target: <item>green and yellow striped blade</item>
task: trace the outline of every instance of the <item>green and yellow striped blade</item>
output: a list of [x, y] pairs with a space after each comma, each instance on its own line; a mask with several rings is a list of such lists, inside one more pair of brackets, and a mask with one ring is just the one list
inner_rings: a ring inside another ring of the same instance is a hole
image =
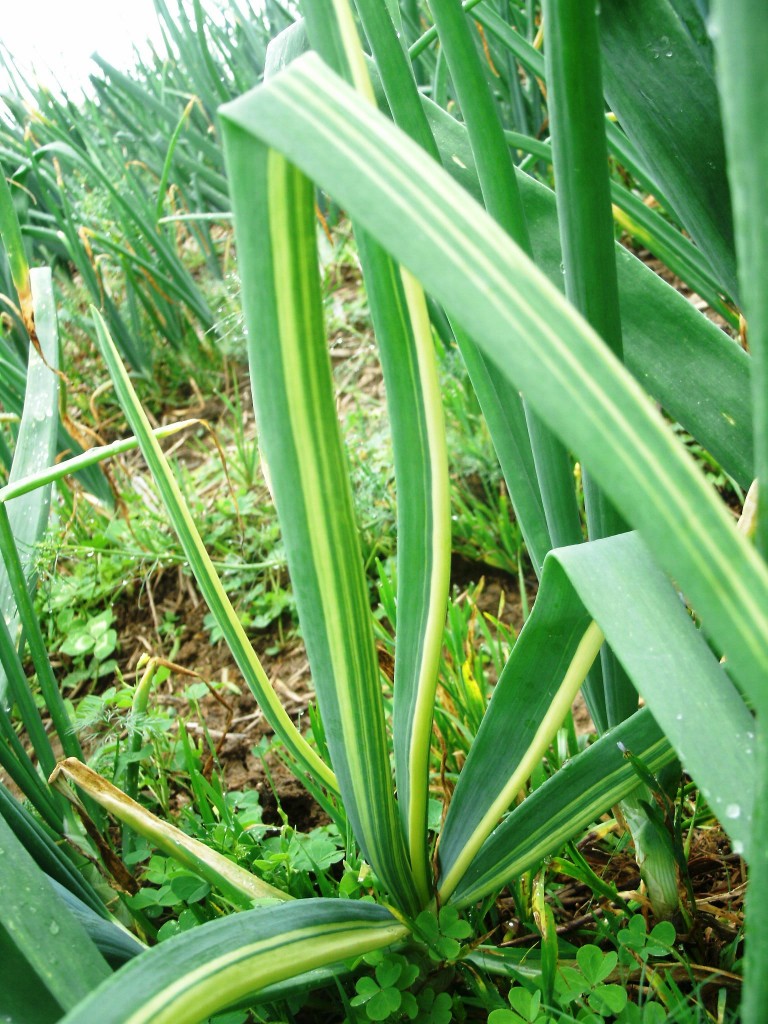
[[714, 495], [639, 387], [588, 326], [497, 225], [420, 150], [359, 98], [312, 54], [304, 55], [265, 86], [222, 108], [222, 120], [244, 140], [251, 138], [252, 154], [242, 165], [255, 164], [263, 147], [274, 147], [312, 176], [356, 217], [460, 322], [561, 438], [566, 439], [628, 522], [639, 530], [655, 558], [681, 585], [706, 624], [707, 631], [727, 654], [730, 671], [757, 706], [768, 707], [768, 570], [736, 530]]
[[653, 773], [674, 759], [675, 752], [646, 707], [615, 728], [610, 730], [523, 800], [491, 834], [467, 869], [450, 900], [459, 907], [469, 906], [488, 894], [501, 889], [512, 879], [540, 864], [544, 858], [554, 853], [570, 838], [600, 818], [607, 808], [616, 803], [637, 787], [639, 780], [634, 767], [625, 756], [620, 745], [624, 746]]
[[267, 459], [294, 590], [329, 749], [347, 813], [366, 859], [402, 909], [413, 911], [419, 903], [395, 802], [371, 614], [345, 453], [339, 431], [328, 348], [325, 336], [316, 249], [313, 191], [310, 182], [276, 152], [261, 148], [258, 159], [252, 161], [248, 136], [228, 124], [224, 136], [233, 205], [245, 317], [248, 328], [251, 377], [260, 442]]
[[229, 646], [237, 665], [273, 729], [303, 769], [331, 791], [336, 791], [336, 782], [333, 773], [301, 735], [282, 706], [225, 592], [166, 458], [151, 428], [104, 321], [98, 311], [92, 310], [97, 342], [113, 381], [117, 397], [155, 480], [172, 523], [181, 542], [203, 596]]
[[[755, 723], [742, 698], [691, 619], [676, 591], [656, 566], [636, 533], [553, 551], [548, 558], [537, 601], [500, 678], [453, 795], [439, 845], [442, 897], [466, 892], [469, 881], [485, 873], [475, 864], [497, 863], [498, 873], [520, 871], [519, 844], [526, 841], [518, 818], [529, 797], [499, 824], [544, 752], [569, 706], [561, 707], [545, 730], [560, 694], [567, 696], [567, 678], [583, 650], [590, 623], [597, 623], [612, 650], [733, 841], [749, 857], [756, 780]], [[582, 768], [583, 798], [571, 796], [567, 805], [573, 832], [587, 824], [595, 810], [615, 803], [620, 776], [630, 790], [640, 781], [633, 774], [606, 772], [606, 784], [601, 794], [602, 757], [590, 750], [556, 773], [546, 785], [553, 808], [568, 789], [570, 776], [582, 763], [599, 765], [591, 776]], [[640, 757], [636, 739], [611, 731], [605, 734], [614, 747], [620, 739], [633, 754]], [[502, 836], [512, 845], [504, 854]], [[553, 829], [552, 850], [560, 833]]]
[[409, 932], [384, 907], [345, 900], [312, 899], [240, 913], [208, 924], [173, 938], [133, 959], [105, 984], [63, 1018], [60, 1024], [198, 1024], [217, 1012], [250, 998], [257, 999], [261, 991], [314, 969], [323, 968], [402, 941]]
[[250, 908], [255, 900], [288, 900], [292, 897], [270, 885], [225, 856], [201, 842], [187, 835], [175, 826], [161, 819], [122, 792], [108, 781], [76, 758], [67, 758], [59, 763], [49, 779], [50, 784], [72, 799], [72, 794], [63, 780], [71, 782], [121, 822], [150, 841], [150, 843], [223, 892], [238, 905]]
[[424, 294], [408, 272], [403, 271], [377, 246], [358, 235], [369, 301], [381, 355], [393, 444], [397, 493], [397, 608], [393, 719], [394, 751], [398, 800], [405, 827], [411, 865], [419, 885], [421, 898], [426, 902], [431, 884], [426, 842], [429, 765], [433, 712], [449, 585], [451, 543], [448, 462], [435, 350]]

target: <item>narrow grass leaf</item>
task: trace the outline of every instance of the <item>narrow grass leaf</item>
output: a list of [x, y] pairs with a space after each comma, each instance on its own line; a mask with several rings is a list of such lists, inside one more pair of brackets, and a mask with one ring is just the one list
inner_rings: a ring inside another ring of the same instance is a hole
[[443, 902], [451, 896], [480, 848], [527, 783], [562, 724], [603, 643], [603, 633], [584, 610], [580, 602], [566, 593], [552, 598], [547, 585], [546, 600], [536, 602], [495, 689], [494, 694], [461, 773], [441, 835], [439, 851], [440, 874], [439, 893]]
[[223, 588], [168, 463], [154, 435], [100, 314], [93, 309], [97, 340], [113, 381], [118, 399], [152, 473], [201, 591], [228, 644], [238, 666], [268, 720], [286, 747], [303, 768], [331, 790], [336, 790], [335, 778], [329, 769], [302, 737], [281, 704]]
[[57, 765], [49, 780], [51, 784], [69, 794], [69, 790], [63, 784], [64, 779], [70, 781], [119, 820], [189, 869], [222, 891], [240, 905], [250, 906], [253, 900], [286, 900], [291, 898], [283, 892], [268, 884], [203, 843], [188, 836], [179, 829], [159, 818], [130, 798], [86, 765], [74, 758], [68, 758]]
[[428, 869], [426, 843], [428, 780], [432, 721], [449, 586], [451, 531], [447, 451], [434, 342], [423, 290], [377, 246], [369, 245], [366, 235], [358, 236], [362, 264], [366, 270], [367, 293], [381, 355], [394, 452], [397, 495], [397, 617], [393, 717], [394, 753], [399, 806], [403, 815], [410, 859], [425, 901], [428, 895]]
[[630, 750], [653, 773], [674, 759], [674, 751], [647, 709], [642, 709], [619, 726], [609, 731], [577, 757], [563, 766], [516, 807], [490, 835], [465, 873], [450, 901], [460, 907], [465, 907], [504, 887], [509, 881], [538, 864], [579, 831], [600, 818], [607, 806], [612, 806], [638, 786], [640, 780], [622, 751], [621, 745]]
[[[618, 242], [615, 249], [621, 298], [624, 356], [627, 366], [653, 398], [701, 444], [745, 491], [753, 479], [753, 434], [751, 410], [750, 358], [745, 351], [676, 291]], [[523, 172], [517, 174], [537, 266], [561, 292], [564, 288], [563, 266], [555, 199], [552, 191]], [[424, 99], [439, 144], [444, 168], [475, 198], [481, 197], [465, 127]]]
[[[768, 145], [764, 121], [768, 90], [763, 57], [768, 40], [768, 17], [764, 4], [750, 0], [736, 0], [728, 5], [719, 0], [713, 6], [712, 35], [718, 60], [718, 77], [723, 107], [728, 167], [735, 221], [739, 279], [752, 357], [753, 410], [755, 433], [755, 475], [758, 481], [758, 509], [755, 542], [763, 558], [768, 558], [768, 339], [768, 296], [764, 285], [768, 266], [768, 191], [765, 174]], [[746, 973], [742, 1009], [744, 1024], [757, 1024], [763, 1019], [768, 1001], [768, 972], [764, 971], [768, 950], [768, 763], [768, 719], [764, 712], [758, 719], [758, 742], [759, 762], [747, 912]]]

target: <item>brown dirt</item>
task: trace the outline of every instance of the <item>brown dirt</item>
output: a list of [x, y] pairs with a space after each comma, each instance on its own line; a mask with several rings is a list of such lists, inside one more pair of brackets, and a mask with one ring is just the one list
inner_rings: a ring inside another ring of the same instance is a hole
[[[178, 668], [152, 697], [156, 704], [173, 706], [191, 736], [209, 735], [215, 746], [223, 787], [235, 791], [255, 789], [260, 793], [265, 822], [279, 824], [278, 802], [289, 823], [297, 829], [308, 829], [327, 820], [320, 808], [274, 754], [267, 753], [268, 780], [262, 753], [253, 751], [263, 738], [274, 735], [222, 640], [212, 645], [203, 623], [207, 609], [193, 582], [179, 567], [155, 571], [140, 589], [132, 585], [117, 595], [113, 606], [120, 643], [119, 666], [125, 678], [132, 679], [142, 655], [171, 658], [170, 640], [164, 639], [159, 626], [170, 613], [183, 621], [182, 639], [171, 661]], [[291, 622], [285, 621], [252, 636], [253, 646], [285, 708], [297, 724], [307, 720], [308, 708], [314, 697], [308, 660], [301, 640], [291, 633]], [[457, 558], [452, 573], [455, 594], [461, 595], [481, 578], [483, 587], [475, 594], [476, 607], [518, 630], [522, 624], [522, 608], [517, 580], [497, 570]], [[200, 702], [200, 715], [192, 715], [183, 693], [190, 680], [190, 671], [209, 684], [222, 684]], [[586, 728], [591, 724], [584, 708], [578, 713]], [[535, 581], [530, 581], [529, 602], [533, 597]]]

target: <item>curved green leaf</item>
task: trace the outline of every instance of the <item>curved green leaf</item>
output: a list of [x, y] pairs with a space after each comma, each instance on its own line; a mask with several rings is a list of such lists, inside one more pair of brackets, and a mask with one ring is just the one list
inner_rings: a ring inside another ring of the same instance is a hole
[[[0, 883], [3, 893], [3, 912], [0, 924], [0, 952], [4, 963], [3, 984], [0, 988], [0, 1013], [8, 1013], [11, 1008], [26, 1007], [33, 984], [43, 1004], [57, 1003], [60, 1011], [47, 1019], [53, 1024], [63, 1010], [69, 1010], [110, 974], [110, 970], [82, 927], [69, 911], [3, 818], [0, 815]], [[10, 956], [18, 959], [20, 969], [8, 971]]]
[[[7, 486], [17, 483], [20, 479], [47, 469], [54, 461], [58, 428], [58, 379], [55, 370], [58, 366], [58, 333], [50, 270], [46, 268], [29, 272], [37, 333], [42, 352], [42, 359], [34, 347], [30, 348], [23, 412]], [[25, 575], [29, 582], [33, 573], [35, 547], [47, 526], [51, 487], [40, 488], [33, 494], [9, 503], [8, 512], [11, 527]], [[0, 611], [13, 634], [18, 620], [18, 615], [6, 572], [0, 566]], [[0, 675], [0, 698], [5, 683]]]
[[768, 667], [768, 570], [738, 532], [640, 389], [594, 334], [494, 222], [412, 143], [366, 105], [313, 55], [308, 53], [267, 84], [221, 110], [229, 147], [240, 151], [239, 168], [252, 167], [265, 139], [310, 173], [380, 240], [466, 328], [560, 436], [566, 439], [628, 521], [638, 529], [660, 565], [677, 578], [727, 657], [730, 671], [757, 706], [766, 706]]
[[[308, 181], [273, 150], [261, 163], [243, 165], [240, 151], [227, 147], [241, 278], [259, 284], [244, 291], [244, 307], [249, 330], [251, 377], [261, 445], [268, 461], [302, 627], [331, 756], [347, 812], [365, 856], [401, 907], [414, 909], [418, 902], [393, 791], [371, 616], [346, 461], [337, 420], [330, 363], [325, 337], [316, 255], [312, 189]], [[264, 204], [253, 204], [253, 190], [258, 181], [266, 191]]]
[[[718, 76], [723, 108], [728, 167], [734, 211], [739, 279], [748, 329], [748, 340], [754, 361], [753, 378], [756, 477], [759, 482], [756, 546], [765, 559], [768, 555], [768, 337], [768, 293], [764, 285], [768, 266], [768, 192], [765, 175], [768, 141], [764, 126], [768, 87], [764, 58], [768, 37], [768, 16], [765, 5], [757, 0], [740, 0], [726, 4], [718, 0], [713, 5], [712, 35], [718, 59]], [[755, 804], [754, 835], [747, 906], [747, 927], [746, 974], [742, 1010], [744, 1024], [760, 1024], [768, 1001], [768, 972], [764, 971], [768, 950], [768, 900], [768, 804], [765, 785], [768, 780], [768, 724], [764, 717], [759, 723], [760, 786]]]
[[288, 900], [290, 896], [270, 885], [207, 845], [187, 835], [178, 828], [160, 819], [87, 766], [74, 758], [68, 758], [58, 764], [49, 781], [52, 786], [63, 789], [69, 799], [70, 794], [62, 779], [72, 782], [97, 803], [154, 845], [228, 895], [230, 899], [242, 906], [250, 907], [255, 900]]
[[111, 375], [119, 401], [153, 475], [201, 591], [224, 635], [241, 672], [271, 725], [300, 764], [321, 783], [332, 790], [336, 788], [333, 774], [302, 737], [280, 703], [224, 590], [158, 441], [153, 433], [101, 315], [93, 310], [98, 345]]
[[[586, 621], [596, 620], [617, 657], [737, 847], [749, 855], [756, 780], [755, 722], [745, 703], [693, 623], [677, 593], [656, 566], [636, 533], [554, 551], [548, 558], [536, 605], [518, 640], [496, 688], [457, 785], [441, 837], [440, 860], [446, 891], [451, 892], [457, 864], [467, 848], [477, 844], [477, 833], [510, 776], [517, 774], [526, 731], [533, 732], [527, 716], [540, 717], [547, 705], [553, 676], [558, 681]], [[491, 860], [509, 861], [513, 853], [503, 853], [502, 835], [517, 848], [524, 827], [517, 818], [538, 789], [499, 826], [466, 872], [467, 879], [480, 877]], [[600, 773], [582, 776], [585, 789], [584, 808], [575, 799], [570, 805], [574, 830], [589, 821], [587, 807], [600, 806]], [[589, 750], [546, 782], [549, 801], [559, 801], [561, 786], [568, 790], [570, 772], [583, 763], [602, 761]], [[630, 733], [606, 733], [636, 756], [650, 734], [643, 730], [643, 740]], [[471, 882], [458, 880], [458, 893], [463, 893]], [[630, 775], [627, 791], [640, 781]], [[607, 791], [603, 796], [603, 808], [612, 802]], [[608, 789], [618, 781], [606, 773]]]
[[[651, 396], [701, 444], [746, 491], [754, 477], [750, 379], [750, 357], [721, 330], [618, 242], [616, 252], [620, 290], [625, 363]], [[552, 191], [523, 172], [517, 174], [534, 251], [534, 261], [560, 291], [564, 289], [562, 252], [560, 246], [555, 198]], [[477, 199], [479, 191], [466, 131], [457, 121], [425, 100], [446, 170]]]
[[467, 906], [497, 890], [556, 850], [577, 832], [599, 818], [606, 808], [621, 800], [640, 783], [635, 770], [622, 752], [621, 744], [643, 761], [650, 771], [656, 771], [674, 759], [674, 751], [645, 707], [615, 728], [608, 731], [576, 758], [564, 765], [549, 779], [518, 805], [491, 834], [462, 878], [450, 901], [460, 907]]
[[[620, 0], [605, 0], [600, 7], [600, 32], [604, 63], [605, 93], [610, 106], [687, 230], [708, 258], [723, 287], [736, 299], [738, 295], [733, 230], [717, 85], [712, 70], [711, 48], [702, 14], [693, 25], [683, 19], [671, 0], [637, 0], [630, 4]], [[710, 54], [709, 61], [702, 59], [702, 51]]]
[[[425, 295], [416, 281], [399, 267], [365, 231], [356, 229], [356, 238], [384, 375], [394, 454], [398, 517], [397, 629], [393, 711], [393, 740], [398, 800], [413, 877], [422, 904], [428, 900], [432, 881], [426, 845], [429, 766], [433, 711], [448, 592], [450, 565], [450, 504], [448, 490], [448, 462], [436, 360]], [[328, 19], [322, 6], [308, 6], [307, 13], [312, 39], [347, 78], [354, 81], [358, 92], [367, 97], [371, 89], [349, 6], [342, 0], [334, 6], [335, 19]], [[386, 11], [376, 4], [365, 4], [368, 30], [375, 21], [378, 43], [386, 42], [385, 52], [402, 63], [406, 60]], [[411, 90], [398, 89], [395, 95], [403, 97]], [[418, 93], [414, 100], [423, 118]]]
[[397, 613], [393, 715], [394, 754], [399, 807], [403, 815], [411, 862], [426, 899], [429, 874], [426, 845], [429, 762], [433, 712], [449, 585], [451, 538], [448, 463], [434, 344], [424, 294], [407, 272], [401, 272], [386, 254], [359, 235], [358, 243], [366, 273], [366, 285], [384, 372], [394, 453], [397, 495]]
[[184, 933], [133, 959], [108, 982], [64, 1017], [60, 1024], [199, 1024], [213, 1014], [293, 976], [399, 942], [409, 933], [384, 907], [345, 900], [312, 899], [237, 914]]

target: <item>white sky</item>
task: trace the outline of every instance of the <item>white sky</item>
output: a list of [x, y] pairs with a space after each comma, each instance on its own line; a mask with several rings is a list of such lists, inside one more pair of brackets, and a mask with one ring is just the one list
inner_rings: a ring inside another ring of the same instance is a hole
[[[26, 72], [34, 65], [38, 80], [53, 87], [57, 81], [76, 98], [80, 86], [87, 84], [88, 74], [96, 70], [89, 56], [95, 51], [119, 68], [125, 69], [131, 65], [133, 46], [142, 44], [149, 35], [159, 44], [161, 38], [152, 0], [5, 0], [0, 6], [0, 39]], [[0, 68], [0, 89], [6, 84]]]

